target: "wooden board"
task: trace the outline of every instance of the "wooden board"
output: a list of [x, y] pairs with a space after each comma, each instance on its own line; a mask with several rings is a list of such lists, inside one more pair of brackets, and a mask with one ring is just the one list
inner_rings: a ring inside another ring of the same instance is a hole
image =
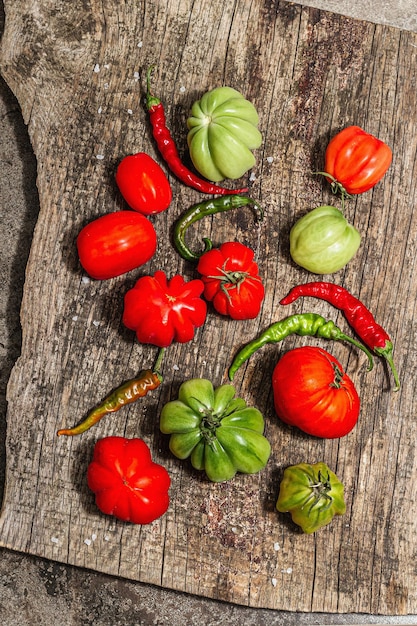
[[[218, 0], [176, 0], [118, 3], [102, 0], [46, 3], [5, 0], [6, 26], [1, 55], [2, 73], [19, 100], [37, 158], [40, 212], [29, 260], [21, 314], [24, 344], [8, 385], [7, 482], [0, 523], [0, 545], [55, 560], [173, 589], [255, 607], [307, 611], [403, 614], [417, 612], [416, 542], [417, 459], [415, 439], [416, 305], [416, 261], [417, 35], [282, 2]], [[173, 221], [187, 208], [204, 197], [170, 177], [175, 197], [169, 211], [152, 218], [158, 234], [158, 253], [144, 268], [108, 282], [86, 281], [78, 263], [75, 238], [82, 226], [97, 216], [124, 207], [113, 182], [116, 163], [125, 155], [142, 149], [158, 159], [143, 104], [144, 72], [155, 63], [154, 90], [164, 101], [169, 125], [182, 154], [186, 154], [186, 118], [191, 104], [207, 90], [225, 83], [243, 92], [258, 108], [264, 140], [250, 179], [250, 194], [266, 208], [266, 220], [258, 230], [249, 209], [210, 218], [193, 229], [189, 242], [197, 247], [204, 233], [216, 243], [236, 239], [254, 248], [266, 286], [266, 298], [259, 318], [239, 323], [211, 313], [191, 344], [171, 346], [163, 364], [165, 380], [159, 391], [102, 422], [80, 438], [56, 438], [58, 428], [78, 422], [108, 391], [154, 361], [156, 348], [139, 345], [121, 323], [123, 295], [139, 276], [160, 268], [192, 278], [196, 270], [173, 250], [171, 239]], [[364, 237], [358, 254], [344, 270], [329, 278], [361, 297], [392, 336], [403, 388], [394, 394], [391, 375], [380, 359], [369, 374], [363, 357], [345, 345], [298, 337], [263, 349], [236, 376], [236, 391], [264, 412], [273, 454], [264, 472], [215, 485], [169, 453], [167, 438], [159, 432], [158, 417], [162, 405], [175, 395], [182, 380], [201, 375], [221, 384], [236, 350], [266, 326], [292, 312], [310, 310], [332, 318], [348, 333], [345, 319], [326, 304], [309, 300], [284, 309], [278, 301], [293, 285], [315, 278], [290, 262], [288, 232], [296, 219], [319, 204], [337, 202], [326, 184], [310, 172], [320, 169], [328, 138], [349, 124], [356, 124], [385, 140], [395, 151], [391, 169], [374, 190], [347, 202], [346, 215]], [[339, 358], [359, 389], [362, 405], [358, 427], [341, 440], [314, 439], [282, 425], [274, 415], [271, 391], [271, 370], [283, 352], [301, 344], [321, 345]], [[98, 514], [84, 478], [96, 438], [108, 435], [142, 436], [150, 445], [156, 460], [166, 465], [172, 477], [171, 505], [165, 517], [146, 527], [127, 525]], [[325, 460], [346, 484], [347, 514], [314, 535], [302, 536], [275, 507], [280, 477], [287, 464]]]

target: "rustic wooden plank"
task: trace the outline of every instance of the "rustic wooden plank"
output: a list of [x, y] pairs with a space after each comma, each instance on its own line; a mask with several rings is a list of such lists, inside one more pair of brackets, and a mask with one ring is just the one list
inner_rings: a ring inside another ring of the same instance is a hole
[[[7, 483], [0, 524], [0, 544], [10, 548], [144, 582], [255, 607], [324, 612], [417, 613], [415, 558], [415, 516], [408, 503], [416, 501], [417, 455], [411, 429], [415, 415], [413, 374], [416, 370], [416, 202], [416, 35], [286, 3], [184, 0], [117, 4], [104, 0], [33, 5], [27, 0], [5, 0], [6, 26], [1, 55], [2, 73], [19, 100], [37, 158], [40, 212], [29, 259], [21, 314], [23, 333], [22, 354], [13, 371], [8, 388]], [[122, 296], [140, 274], [162, 268], [192, 277], [194, 269], [174, 252], [169, 239], [174, 218], [202, 197], [171, 178], [175, 198], [168, 212], [152, 218], [159, 236], [157, 255], [142, 269], [108, 282], [87, 281], [79, 268], [74, 241], [81, 227], [98, 215], [124, 207], [112, 181], [116, 164], [126, 153], [143, 150], [158, 158], [141, 99], [146, 67], [156, 62], [155, 90], [165, 101], [168, 121], [182, 153], [186, 151], [185, 120], [192, 102], [208, 89], [226, 83], [240, 90], [258, 107], [264, 139], [250, 183], [250, 192], [266, 209], [265, 225], [254, 230], [252, 213], [244, 210], [197, 225], [190, 240], [196, 245], [208, 230], [215, 243], [235, 239], [254, 247], [268, 291], [259, 319], [240, 323], [211, 314], [190, 345], [170, 347], [164, 362], [165, 381], [158, 392], [101, 423], [80, 438], [56, 438], [56, 429], [78, 421], [110, 389], [154, 361], [156, 349], [139, 345], [121, 324]], [[288, 232], [295, 219], [316, 205], [335, 201], [323, 182], [309, 173], [320, 168], [324, 149], [331, 134], [353, 122], [380, 136], [394, 148], [394, 161], [383, 181], [372, 191], [348, 203], [346, 214], [364, 236], [358, 255], [333, 279], [360, 296], [394, 337], [403, 389], [394, 395], [390, 375], [380, 360], [369, 374], [363, 359], [345, 345], [331, 345], [330, 350], [342, 361], [361, 393], [362, 409], [358, 427], [342, 440], [316, 440], [281, 425], [274, 416], [270, 380], [272, 368], [283, 351], [312, 340], [292, 339], [255, 355], [236, 377], [237, 392], [264, 411], [274, 454], [261, 474], [214, 485], [171, 456], [158, 427], [158, 412], [186, 378], [201, 375], [221, 384], [236, 348], [270, 323], [293, 311], [312, 310], [334, 318], [346, 329], [344, 319], [323, 303], [304, 301], [284, 310], [277, 303], [292, 285], [312, 278], [289, 260]], [[166, 465], [172, 477], [171, 507], [165, 516], [148, 527], [132, 527], [99, 515], [84, 481], [95, 439], [112, 434], [143, 437], [150, 445], [156, 460]], [[304, 460], [325, 460], [346, 483], [347, 514], [313, 537], [301, 535], [274, 508], [283, 467]]]

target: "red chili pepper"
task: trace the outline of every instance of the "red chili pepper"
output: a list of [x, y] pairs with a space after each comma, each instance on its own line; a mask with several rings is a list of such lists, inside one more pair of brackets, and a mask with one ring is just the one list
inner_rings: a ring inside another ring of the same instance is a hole
[[286, 297], [281, 300], [280, 304], [287, 305], [293, 302], [302, 296], [309, 296], [318, 298], [328, 302], [343, 312], [348, 322], [366, 345], [378, 355], [386, 359], [392, 371], [396, 385], [393, 391], [397, 391], [400, 387], [399, 379], [393, 359], [393, 345], [391, 339], [382, 326], [379, 325], [372, 314], [366, 306], [343, 287], [331, 283], [318, 281], [299, 285], [290, 290]]
[[166, 119], [163, 105], [160, 100], [151, 93], [150, 88], [150, 77], [153, 67], [148, 69], [147, 78], [147, 91], [146, 102], [154, 138], [158, 148], [170, 169], [183, 183], [203, 193], [224, 195], [225, 194], [238, 194], [247, 192], [248, 188], [232, 190], [218, 186], [197, 176], [182, 163], [174, 141], [170, 132], [166, 125]]

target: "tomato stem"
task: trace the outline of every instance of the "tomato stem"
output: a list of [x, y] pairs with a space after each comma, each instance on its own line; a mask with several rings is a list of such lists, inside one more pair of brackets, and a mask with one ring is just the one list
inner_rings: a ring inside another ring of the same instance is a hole
[[[227, 270], [223, 268], [217, 267], [218, 272], [219, 271], [220, 275], [208, 275], [206, 278], [220, 281], [220, 288], [227, 298], [229, 302], [231, 302], [231, 298], [227, 288], [232, 289], [236, 287], [238, 293], [240, 292], [240, 288], [247, 278], [249, 277], [262, 283], [260, 276], [253, 276], [248, 272], [236, 270]], [[228, 260], [224, 263], [227, 264]]]
[[338, 389], [341, 388], [341, 382], [343, 378], [344, 374], [340, 369], [336, 363], [332, 362], [332, 364], [335, 376], [334, 375], [334, 379], [331, 384], [330, 382], [330, 387], [333, 387]]
[[326, 505], [322, 509], [323, 511], [327, 510], [331, 506], [333, 499], [328, 493], [331, 489], [330, 476], [328, 472], [327, 477], [323, 476], [320, 470], [319, 470], [316, 481], [313, 473], [313, 479], [308, 475], [309, 485], [312, 491], [311, 493], [303, 504], [301, 508], [304, 508], [312, 499], [312, 502], [309, 508], [309, 514], [314, 507], [318, 504], [321, 499], [327, 500]]
[[346, 199], [351, 199], [353, 196], [347, 192], [343, 185], [333, 176], [326, 172], [317, 171], [319, 172], [313, 172], [314, 175], [324, 175], [330, 184], [332, 193], [336, 195], [340, 193], [342, 204], [342, 212], [345, 207], [344, 203]]
[[196, 397], [193, 397], [193, 399], [199, 406], [198, 412], [202, 414], [202, 417], [200, 425], [200, 429], [206, 443], [209, 443], [215, 439], [215, 431], [220, 425], [221, 420], [222, 416], [216, 413]]

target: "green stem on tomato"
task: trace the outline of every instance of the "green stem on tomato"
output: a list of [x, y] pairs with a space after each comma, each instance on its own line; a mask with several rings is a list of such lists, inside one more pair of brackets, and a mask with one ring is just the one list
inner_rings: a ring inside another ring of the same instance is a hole
[[345, 207], [344, 205], [345, 199], [351, 199], [353, 196], [347, 192], [343, 186], [335, 177], [328, 173], [319, 171], [317, 172], [313, 172], [313, 174], [318, 175], [322, 175], [329, 179], [330, 184], [332, 193], [336, 195], [340, 193], [342, 204], [342, 211]]

